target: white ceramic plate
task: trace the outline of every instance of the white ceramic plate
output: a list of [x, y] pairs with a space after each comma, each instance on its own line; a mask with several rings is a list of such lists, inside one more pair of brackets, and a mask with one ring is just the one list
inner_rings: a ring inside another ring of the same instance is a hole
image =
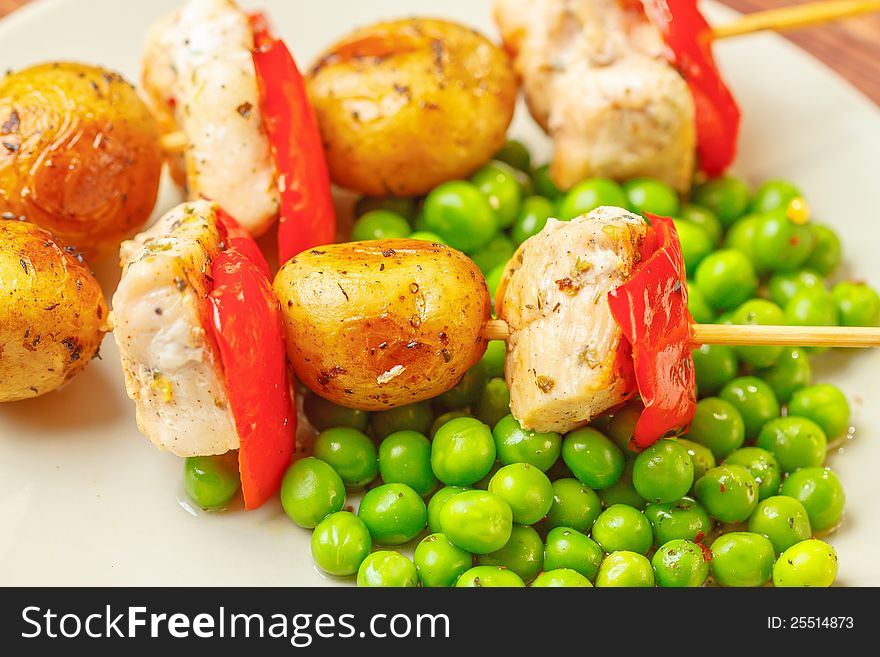
[[[208, 515], [193, 511], [182, 498], [181, 460], [153, 448], [136, 430], [133, 404], [126, 398], [115, 345], [109, 334], [103, 343], [102, 356], [66, 388], [37, 399], [0, 406], [0, 585], [317, 585], [331, 582], [314, 569], [309, 552], [310, 532], [294, 527], [275, 502], [258, 511]], [[880, 202], [880, 111], [830, 71], [779, 37], [761, 34], [719, 44], [716, 53], [745, 113], [737, 172], [753, 183], [781, 176], [796, 182], [806, 193], [817, 217], [834, 225], [842, 236], [849, 271], [878, 285], [876, 224]], [[15, 69], [46, 60], [75, 60], [104, 65], [137, 80], [139, 49], [148, 25], [178, 4], [178, 0], [39, 0], [0, 23], [0, 63]], [[875, 509], [876, 475], [880, 457], [880, 395], [876, 374], [880, 369], [880, 352], [830, 353], [818, 365], [818, 378], [840, 384], [853, 401], [855, 434], [831, 461], [845, 485], [848, 497], [845, 523], [832, 539], [840, 554], [840, 585], [880, 585], [880, 566], [873, 549], [880, 541], [880, 519]], [[265, 8], [301, 64], [307, 66], [322, 48], [355, 26], [382, 18], [441, 14], [495, 35], [487, 0], [448, 0], [442, 4], [425, 0], [327, 0], [321, 3], [258, 0], [241, 2], [248, 8]], [[539, 155], [548, 156], [546, 140], [520, 110], [511, 133], [529, 142]], [[95, 265], [109, 299], [118, 277], [113, 261]], [[166, 185], [156, 211], [163, 211], [178, 200], [175, 191]], [[712, 6], [711, 17], [730, 18], [731, 12]]]

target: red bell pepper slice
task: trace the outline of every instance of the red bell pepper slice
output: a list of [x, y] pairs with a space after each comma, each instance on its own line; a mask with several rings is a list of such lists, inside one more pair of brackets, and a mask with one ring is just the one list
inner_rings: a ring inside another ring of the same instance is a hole
[[245, 509], [258, 508], [278, 490], [284, 473], [291, 460], [295, 445], [296, 415], [291, 401], [286, 362], [285, 338], [280, 308], [270, 282], [268, 266], [252, 237], [224, 212], [218, 210], [218, 218], [225, 235], [226, 249], [217, 255], [212, 264], [213, 290], [207, 295], [211, 322], [206, 325], [219, 352], [228, 399], [240, 441], [239, 466]]
[[712, 34], [711, 28], [697, 7], [697, 0], [644, 0], [647, 15], [663, 34], [665, 40], [671, 51], [672, 61], [689, 86], [694, 101], [697, 139], [697, 151], [701, 169], [711, 175], [721, 174], [735, 159], [741, 114], [735, 99], [723, 80], [715, 63], [711, 48]]
[[284, 43], [272, 35], [265, 17], [261, 14], [251, 15], [255, 47], [252, 54], [260, 93], [261, 107], [272, 150], [281, 202], [278, 233], [279, 260], [281, 265], [300, 252], [313, 247], [334, 242], [336, 234], [336, 218], [322, 142], [316, 119], [309, 101], [305, 84], [292, 56]]
[[688, 310], [685, 271], [680, 244], [672, 219], [647, 214], [652, 225], [642, 249], [642, 260], [628, 281], [608, 294], [608, 300], [611, 312], [632, 348], [635, 379], [645, 408], [635, 427], [634, 436], [636, 446], [643, 449], [664, 436], [682, 432], [691, 423], [696, 407], [696, 391], [694, 365], [692, 355], [691, 316]]

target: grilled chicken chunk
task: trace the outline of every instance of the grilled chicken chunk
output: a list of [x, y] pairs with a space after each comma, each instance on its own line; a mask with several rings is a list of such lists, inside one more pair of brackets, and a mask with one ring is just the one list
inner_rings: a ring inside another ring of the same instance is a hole
[[625, 400], [631, 393], [618, 367], [618, 349], [622, 332], [609, 311], [607, 294], [628, 279], [639, 259], [639, 248], [647, 233], [644, 220], [620, 208], [602, 207], [569, 222], [550, 220], [542, 231], [524, 242], [512, 259], [496, 294], [498, 317], [508, 322], [511, 332], [507, 345], [505, 373], [511, 396], [511, 411], [525, 428], [540, 431], [566, 432], [585, 424], [595, 416]]
[[662, 35], [646, 18], [640, 4], [634, 0], [494, 0], [494, 15], [507, 49], [512, 53], [532, 115], [554, 140], [555, 152], [550, 171], [554, 180], [563, 190], [588, 177], [597, 176], [624, 179], [646, 175], [660, 179], [682, 191], [689, 187], [693, 173], [695, 154], [694, 104], [686, 83], [665, 57]]
[[154, 444], [179, 456], [219, 454], [238, 447], [238, 437], [223, 383], [203, 326], [201, 304], [207, 293], [212, 260], [219, 253], [221, 240], [213, 204], [206, 201], [195, 201], [174, 208], [149, 229], [123, 244], [121, 249], [122, 277], [113, 299], [116, 341], [119, 348], [128, 396], [135, 401], [138, 427]]
[[258, 88], [252, 56], [253, 35], [248, 16], [231, 0], [191, 0], [155, 25], [150, 32], [143, 58], [143, 86], [166, 131], [182, 130], [188, 140], [185, 155], [186, 185], [190, 198], [207, 198], [215, 201], [255, 236], [265, 232], [278, 215], [279, 198], [269, 140], [263, 128]]

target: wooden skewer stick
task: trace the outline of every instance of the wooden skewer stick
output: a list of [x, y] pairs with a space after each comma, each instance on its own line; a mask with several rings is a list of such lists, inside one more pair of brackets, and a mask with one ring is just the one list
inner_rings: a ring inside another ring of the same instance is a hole
[[880, 10], [880, 0], [825, 0], [822, 1], [790, 6], [743, 15], [731, 23], [713, 28], [712, 35], [714, 39], [720, 39], [767, 30], [782, 31], [830, 22]]
[[[880, 327], [821, 327], [700, 324], [692, 324], [694, 345], [709, 344], [738, 345], [844, 347], [880, 347]], [[485, 325], [483, 335], [490, 340], [508, 340], [510, 333], [509, 325], [503, 320], [490, 320]]]
[[160, 141], [162, 149], [168, 153], [177, 153], [185, 150], [188, 141], [186, 135], [183, 131], [169, 132], [161, 136]]

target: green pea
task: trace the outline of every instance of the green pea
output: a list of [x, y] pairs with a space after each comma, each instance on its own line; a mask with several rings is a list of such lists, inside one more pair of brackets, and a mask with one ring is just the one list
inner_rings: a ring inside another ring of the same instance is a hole
[[402, 431], [412, 431], [424, 434], [428, 431], [433, 420], [433, 415], [429, 402], [424, 401], [372, 413], [370, 419], [370, 424], [374, 436], [380, 440], [394, 433]]
[[363, 433], [354, 429], [345, 427], [337, 427], [328, 429], [320, 433], [315, 440], [314, 447], [314, 456], [330, 464], [340, 476], [347, 487], [361, 487], [370, 483], [378, 473], [378, 457], [376, 448], [373, 442]]
[[718, 537], [712, 544], [712, 559], [710, 566], [713, 577], [718, 584], [727, 587], [760, 587], [765, 585], [770, 579], [775, 557], [773, 545], [767, 538], [759, 534], [748, 532], [731, 532]]
[[776, 272], [769, 280], [768, 287], [772, 301], [781, 308], [785, 307], [798, 292], [811, 288], [825, 289], [825, 280], [817, 273], [809, 268], [785, 272]]
[[710, 566], [703, 548], [693, 542], [682, 539], [676, 539], [663, 544], [652, 557], [652, 564], [657, 584], [661, 587], [701, 587], [708, 577]]
[[689, 280], [687, 284], [688, 294], [688, 309], [695, 322], [700, 323], [712, 323], [715, 318], [714, 312], [708, 304], [696, 284]]
[[714, 248], [717, 248], [721, 242], [723, 231], [722, 225], [716, 214], [707, 208], [695, 204], [687, 203], [682, 206], [680, 214], [681, 219], [688, 221], [704, 229], [709, 236]]
[[417, 587], [419, 583], [418, 573], [412, 561], [397, 551], [376, 551], [369, 555], [362, 561], [357, 574], [357, 586], [362, 587], [393, 587], [397, 588], [410, 587]]
[[340, 511], [332, 514], [319, 523], [312, 534], [311, 549], [313, 559], [319, 568], [330, 575], [341, 576], [353, 575], [357, 572], [361, 564], [371, 551], [371, 540], [368, 528], [359, 517], [349, 511]]
[[379, 468], [382, 479], [385, 483], [401, 483], [410, 487], [423, 497], [429, 494], [436, 487], [437, 481], [430, 464], [431, 444], [425, 436], [415, 431], [406, 430], [396, 432], [386, 437], [379, 446]]
[[358, 510], [358, 516], [367, 526], [374, 541], [382, 545], [400, 545], [413, 539], [426, 528], [427, 520], [426, 505], [420, 496], [408, 485], [397, 483], [386, 483], [366, 492], [361, 501]]
[[563, 569], [571, 569], [589, 580], [595, 579], [604, 556], [602, 549], [596, 542], [583, 533], [569, 527], [556, 527], [547, 534], [546, 543], [544, 549], [544, 570]]
[[525, 587], [523, 580], [512, 571], [502, 567], [492, 566], [477, 566], [468, 570], [459, 577], [455, 586], [460, 588], [469, 587], [503, 587], [508, 588]]
[[832, 529], [839, 523], [842, 516], [845, 503], [845, 494], [842, 486], [836, 474], [829, 468], [812, 467], [802, 469], [789, 475], [782, 485], [781, 494], [790, 496], [800, 501], [808, 513], [812, 530], [817, 533]]
[[486, 371], [482, 361], [478, 362], [468, 369], [457, 385], [438, 396], [434, 399], [439, 405], [448, 410], [462, 409], [477, 403], [487, 380]]
[[494, 236], [482, 247], [470, 253], [470, 257], [477, 265], [486, 277], [495, 267], [506, 264], [513, 257], [516, 247], [512, 240], [505, 233], [499, 233]]
[[473, 484], [473, 488], [480, 490], [487, 491], [489, 488], [489, 484], [491, 480], [501, 467], [502, 467], [500, 463], [496, 461], [492, 466], [487, 474], [477, 482]]
[[531, 167], [531, 156], [526, 146], [521, 142], [517, 140], [509, 139], [505, 143], [494, 156], [494, 159], [505, 163], [512, 167], [524, 172], [528, 172]]
[[488, 490], [505, 500], [511, 508], [514, 522], [525, 525], [531, 525], [542, 519], [549, 511], [553, 501], [553, 489], [550, 481], [544, 473], [539, 469], [526, 463], [518, 463], [501, 467], [490, 480]]
[[734, 405], [717, 397], [708, 397], [698, 401], [692, 423], [687, 435], [689, 439], [710, 449], [714, 456], [719, 460], [723, 459], [732, 452], [742, 446], [745, 439], [745, 425], [742, 417]]
[[432, 423], [429, 432], [429, 437], [433, 440], [434, 437], [439, 429], [451, 420], [462, 417], [469, 417], [469, 416], [466, 410], [458, 409], [459, 410], [450, 411], [437, 416]]
[[595, 521], [592, 530], [592, 537], [602, 548], [607, 553], [623, 550], [628, 550], [642, 554], [646, 554], [653, 544], [653, 534], [650, 522], [642, 512], [635, 508], [620, 504], [616, 504], [604, 510]]
[[549, 164], [545, 164], [535, 168], [532, 172], [532, 180], [535, 191], [540, 196], [553, 200], [559, 199], [563, 196], [563, 192], [557, 187], [551, 176]]
[[407, 237], [412, 231], [409, 223], [403, 216], [387, 210], [373, 210], [368, 212], [355, 221], [352, 230], [352, 241], [373, 240], [380, 240]]
[[636, 213], [648, 213], [668, 217], [678, 216], [680, 209], [680, 202], [678, 194], [674, 189], [662, 181], [650, 178], [635, 178], [623, 183], [623, 191], [626, 197], [626, 207]]
[[703, 395], [711, 395], [716, 394], [728, 383], [735, 378], [738, 370], [738, 361], [732, 348], [724, 345], [703, 345], [693, 351], [696, 381], [699, 392]]
[[703, 259], [713, 251], [713, 244], [705, 230], [693, 223], [675, 218], [674, 222], [681, 246], [686, 272], [691, 273], [695, 272], [698, 265]]
[[437, 234], [452, 247], [467, 253], [478, 249], [487, 243], [498, 230], [498, 226], [495, 214], [489, 202], [475, 185], [464, 181], [451, 181], [442, 184], [428, 193], [424, 205], [424, 229]]
[[522, 190], [517, 178], [514, 168], [507, 164], [496, 160], [491, 162], [478, 170], [471, 176], [470, 181], [485, 197], [494, 211], [497, 225], [501, 228], [506, 228], [512, 225], [518, 214], [521, 202]]
[[495, 462], [496, 454], [495, 445], [490, 428], [475, 418], [462, 417], [451, 420], [438, 429], [433, 439], [431, 454], [431, 464], [437, 478], [445, 484], [450, 485], [468, 486], [478, 481], [487, 474]]
[[[731, 316], [731, 320], [734, 325], [763, 325], [778, 326], [786, 323], [785, 315], [782, 309], [773, 302], [762, 299], [752, 299], [745, 302], [736, 309]], [[783, 350], [783, 346], [737, 346], [735, 350], [736, 355], [743, 361], [752, 366], [759, 368], [772, 366], [780, 357]]]
[[539, 233], [545, 226], [548, 219], [556, 215], [556, 207], [552, 201], [542, 196], [530, 196], [523, 200], [519, 214], [514, 223], [512, 230], [512, 238], [516, 244], [520, 244], [530, 237]]
[[601, 511], [601, 501], [595, 492], [574, 478], [560, 478], [552, 482], [553, 494], [553, 502], [544, 522], [545, 527], [549, 529], [557, 527], [569, 527], [585, 533], [589, 532]]
[[507, 415], [498, 421], [492, 432], [494, 439], [498, 459], [504, 465], [510, 465], [516, 463], [527, 463], [545, 472], [558, 460], [562, 449], [562, 438], [560, 434], [553, 432], [538, 432], [523, 429], [517, 420], [511, 415]]
[[719, 397], [733, 405], [739, 412], [745, 425], [745, 436], [747, 440], [756, 438], [761, 428], [766, 422], [779, 416], [780, 412], [779, 403], [772, 389], [765, 381], [753, 376], [745, 376], [733, 379], [722, 388]]
[[184, 462], [184, 484], [187, 496], [203, 509], [221, 509], [226, 507], [231, 501], [240, 487], [238, 460], [238, 455], [235, 451], [215, 456], [201, 456], [187, 457]]
[[530, 587], [592, 587], [591, 582], [581, 574], [571, 569], [563, 568], [558, 568], [545, 571], [539, 574], [531, 584]]
[[678, 539], [682, 539], [699, 543], [712, 531], [712, 523], [705, 509], [691, 497], [683, 497], [673, 503], [649, 504], [644, 512], [652, 527], [654, 538], [654, 543], [659, 546]]
[[335, 427], [348, 427], [364, 432], [370, 420], [370, 414], [363, 410], [351, 409], [335, 404], [310, 391], [304, 397], [303, 404], [305, 414], [311, 425], [319, 432]]
[[726, 176], [708, 180], [696, 188], [692, 196], [692, 201], [713, 211], [725, 227], [729, 227], [748, 210], [750, 202], [750, 191], [745, 182], [737, 178]]
[[757, 273], [763, 273], [763, 267], [759, 264], [756, 253], [755, 247], [757, 228], [762, 215], [749, 215], [737, 221], [730, 227], [725, 237], [723, 244], [725, 249], [730, 249], [738, 251], [745, 255]]
[[772, 543], [777, 554], [783, 552], [796, 543], [811, 538], [811, 528], [807, 511], [799, 501], [791, 497], [783, 495], [769, 497], [759, 502], [749, 519], [748, 526], [749, 531], [766, 536]]
[[809, 539], [796, 544], [788, 548], [775, 562], [772, 573], [774, 586], [779, 587], [830, 587], [836, 578], [838, 570], [838, 557], [833, 547], [827, 543], [816, 539]]
[[595, 587], [654, 587], [655, 581], [653, 569], [650, 562], [644, 555], [635, 552], [623, 550], [611, 553], [603, 561], [598, 571], [595, 583]]
[[429, 231], [421, 230], [411, 233], [406, 239], [425, 241], [435, 244], [447, 245], [446, 241], [438, 235]]
[[696, 498], [712, 516], [723, 522], [731, 523], [745, 521], [751, 514], [758, 502], [758, 485], [751, 473], [742, 466], [734, 465], [721, 465], [708, 471], [695, 485]]
[[840, 324], [844, 326], [877, 326], [880, 322], [880, 297], [875, 290], [863, 283], [841, 282], [833, 288], [832, 293], [838, 307]]
[[488, 381], [476, 406], [474, 414], [479, 420], [490, 426], [496, 425], [499, 421], [510, 413], [510, 393], [504, 378], [493, 378]]
[[758, 213], [766, 213], [773, 210], [787, 208], [790, 201], [794, 199], [802, 196], [798, 188], [790, 182], [783, 180], [768, 180], [761, 184], [756, 191], [751, 204], [751, 211]]
[[313, 528], [329, 515], [341, 510], [345, 501], [345, 489], [343, 481], [330, 465], [314, 457], [308, 457], [294, 462], [288, 468], [282, 480], [280, 491], [281, 504], [286, 514], [298, 525], [305, 528]]
[[615, 484], [599, 491], [600, 498], [606, 507], [616, 504], [625, 504], [636, 508], [643, 509], [648, 502], [637, 492], [633, 484], [633, 469], [635, 458], [628, 458], [622, 475]]
[[524, 581], [532, 580], [542, 569], [544, 560], [543, 544], [537, 532], [531, 527], [515, 524], [512, 529], [510, 539], [502, 548], [488, 554], [477, 556], [477, 563], [481, 566], [498, 566], [506, 568], [515, 573]]
[[427, 521], [429, 530], [434, 533], [441, 533], [441, 528], [439, 516], [442, 508], [448, 500], [460, 493], [471, 489], [466, 487], [456, 486], [444, 486], [432, 495], [427, 505]]
[[424, 587], [450, 587], [454, 586], [459, 577], [473, 566], [473, 556], [452, 544], [443, 533], [433, 533], [421, 540], [415, 549], [413, 559], [420, 581]]
[[734, 308], [753, 296], [757, 288], [758, 280], [754, 269], [747, 256], [737, 250], [721, 249], [710, 254], [702, 260], [696, 270], [694, 281], [707, 302], [713, 309], [721, 311]]
[[622, 452], [615, 444], [600, 432], [590, 427], [573, 431], [566, 435], [562, 443], [562, 458], [577, 479], [593, 489], [602, 489], [612, 485], [620, 478], [626, 463]]
[[673, 440], [664, 439], [656, 442], [647, 448], [636, 457], [633, 469], [633, 485], [641, 497], [658, 503], [675, 501], [687, 493], [694, 481], [694, 466], [687, 449]]
[[813, 223], [811, 226], [813, 234], [814, 248], [804, 263], [807, 267], [815, 270], [823, 276], [829, 276], [837, 267], [841, 260], [842, 247], [838, 236], [830, 227]]
[[784, 472], [789, 473], [801, 468], [819, 466], [824, 462], [827, 444], [826, 434], [815, 422], [801, 417], [789, 416], [774, 419], [764, 425], [757, 440], [757, 446], [767, 450], [773, 454]]
[[491, 379], [496, 378], [504, 378], [504, 366], [506, 355], [506, 343], [500, 339], [488, 342], [486, 351], [481, 359], [487, 378]]
[[455, 546], [475, 554], [487, 554], [503, 547], [510, 539], [513, 524], [511, 507], [499, 496], [486, 491], [472, 490], [459, 493], [446, 502], [440, 511], [440, 524], [443, 532]]
[[762, 500], [777, 494], [781, 486], [782, 469], [773, 454], [766, 450], [758, 447], [742, 447], [725, 458], [724, 465], [740, 465], [750, 472], [758, 485], [758, 499]]
[[559, 203], [559, 218], [566, 221], [587, 213], [601, 206], [608, 206], [623, 207], [627, 205], [627, 199], [621, 187], [614, 181], [602, 178], [592, 178], [579, 183], [570, 190]]
[[710, 469], [717, 465], [716, 459], [712, 451], [706, 446], [687, 439], [679, 438], [678, 442], [687, 452], [692, 462], [694, 470], [694, 481], [700, 478]]
[[384, 211], [388, 211], [410, 220], [414, 219], [417, 213], [417, 203], [415, 199], [407, 197], [377, 197], [363, 196], [355, 204], [354, 212], [355, 216], [359, 218], [372, 211], [380, 210]]
[[608, 422], [606, 431], [609, 438], [622, 450], [626, 450], [630, 451], [634, 434], [635, 427], [639, 418], [644, 410], [644, 406], [639, 399], [634, 399], [629, 401], [622, 407], [615, 411]]
[[799, 389], [793, 393], [788, 406], [789, 415], [807, 418], [819, 425], [829, 439], [834, 439], [846, 433], [850, 424], [850, 406], [842, 391], [836, 386], [829, 384], [817, 384]]
[[814, 288], [810, 289], [803, 289], [796, 293], [785, 307], [785, 323], [797, 326], [835, 326], [839, 324], [839, 316], [837, 302], [831, 293], [824, 289]]
[[495, 298], [498, 287], [507, 270], [507, 264], [505, 263], [497, 266], [486, 276], [486, 281], [493, 307], [495, 303]]
[[778, 400], [783, 403], [787, 403], [795, 391], [811, 384], [812, 376], [812, 369], [808, 354], [804, 348], [786, 348], [772, 367], [758, 371], [756, 374], [768, 384], [774, 392]]

